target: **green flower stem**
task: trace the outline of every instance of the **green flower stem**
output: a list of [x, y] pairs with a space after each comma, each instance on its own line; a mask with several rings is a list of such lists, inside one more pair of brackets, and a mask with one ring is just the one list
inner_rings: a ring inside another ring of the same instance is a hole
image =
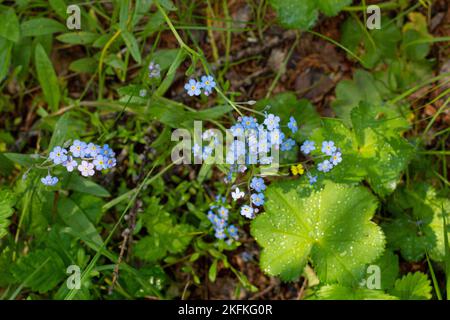
[[[206, 60], [203, 55], [194, 50], [185, 43], [172, 23], [170, 19], [165, 11], [161, 6], [157, 0], [155, 0], [155, 4], [163, 16], [171, 31], [175, 37], [181, 48], [185, 50], [194, 58], [199, 59], [202, 64], [205, 71], [208, 75], [210, 74], [208, 64]], [[263, 114], [252, 109], [237, 105], [230, 100], [220, 89], [216, 87], [215, 89], [222, 98], [229, 104], [234, 108], [239, 115], [243, 116], [242, 112], [238, 109], [240, 108], [244, 110], [260, 114]]]

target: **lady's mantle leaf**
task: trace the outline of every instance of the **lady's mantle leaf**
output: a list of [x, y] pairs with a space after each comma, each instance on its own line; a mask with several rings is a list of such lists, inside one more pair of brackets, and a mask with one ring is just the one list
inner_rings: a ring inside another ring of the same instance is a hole
[[[450, 210], [450, 199], [436, 197], [436, 193], [433, 188], [425, 184], [415, 184], [412, 188], [408, 189], [404, 188], [395, 192], [390, 199], [388, 210], [394, 214], [394, 218], [391, 222], [385, 223], [382, 226], [388, 239], [389, 246], [395, 250], [399, 250], [403, 258], [409, 261], [418, 261], [424, 258], [426, 251], [434, 261], [444, 261], [445, 257], [444, 228], [444, 214], [448, 222]], [[447, 234], [450, 235], [450, 229], [447, 222], [446, 229]]]
[[380, 228], [374, 223], [370, 221], [377, 207], [377, 200], [366, 188], [349, 186], [330, 182], [326, 182], [324, 188], [318, 191], [299, 190], [283, 188], [283, 184], [273, 184], [266, 192], [268, 200], [265, 207], [266, 212], [255, 219], [252, 224], [252, 233], [259, 244], [264, 248], [261, 257], [262, 268], [270, 275], [279, 275], [285, 280], [292, 280], [299, 276], [304, 268], [308, 258], [312, 261], [320, 280], [327, 282], [355, 283], [361, 278], [365, 264], [373, 262], [382, 253], [384, 246], [384, 236]]
[[[400, 122], [390, 122], [391, 126], [387, 129], [384, 119], [376, 120], [368, 115], [360, 116], [364, 110], [363, 105], [352, 110], [353, 129], [348, 128], [338, 120], [332, 119], [323, 119], [323, 128], [314, 131], [313, 138], [317, 145], [327, 140], [334, 141], [341, 150], [343, 155], [343, 161], [326, 175], [332, 180], [339, 183], [357, 182], [366, 179], [374, 191], [381, 196], [385, 196], [394, 191], [401, 174], [412, 156], [414, 149], [412, 145], [397, 133], [404, 128]], [[321, 155], [319, 148], [313, 155]]]
[[430, 281], [426, 275], [420, 272], [414, 273], [409, 273], [402, 278], [396, 281], [395, 286], [391, 293], [392, 294], [398, 297], [402, 300], [427, 300], [431, 299], [431, 291], [432, 289]]
[[318, 300], [396, 300], [397, 298], [386, 293], [381, 290], [376, 290], [364, 288], [357, 288], [347, 287], [334, 284], [336, 285], [328, 285], [321, 287], [319, 291], [316, 294]]
[[323, 0], [319, 1], [315, 0], [270, 0], [270, 3], [277, 12], [278, 18], [282, 25], [288, 28], [310, 29], [316, 21], [319, 13], [319, 10], [328, 16], [334, 16], [341, 10], [352, 2], [351, 0]]

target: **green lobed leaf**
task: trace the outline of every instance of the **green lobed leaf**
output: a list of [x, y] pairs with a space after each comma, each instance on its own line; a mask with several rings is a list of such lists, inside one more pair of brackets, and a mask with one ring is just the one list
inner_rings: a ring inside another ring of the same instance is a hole
[[270, 3], [277, 13], [278, 19], [282, 25], [288, 28], [297, 28], [305, 30], [311, 28], [315, 23], [318, 17], [319, 11], [328, 16], [334, 16], [347, 5], [351, 4], [352, 0], [323, 0], [319, 1], [313, 0], [270, 0]]
[[[365, 102], [369, 102], [374, 106], [379, 106], [383, 104], [383, 100], [389, 97], [389, 90], [387, 90], [381, 81], [376, 80], [372, 74], [364, 70], [358, 69], [353, 73], [353, 79], [349, 80], [343, 80], [338, 83], [336, 87], [336, 98], [332, 103], [332, 107], [338, 117], [343, 120], [347, 126], [351, 126], [351, 111], [363, 101]], [[394, 112], [397, 109], [393, 109]]]
[[136, 256], [146, 261], [153, 262], [163, 258], [169, 253], [175, 254], [183, 252], [189, 244], [192, 238], [190, 234], [193, 231], [191, 225], [181, 223], [175, 224], [170, 214], [164, 211], [163, 207], [158, 202], [158, 198], [152, 198], [150, 203], [146, 211], [143, 215], [143, 222], [149, 234], [137, 242], [135, 249]]
[[349, 287], [333, 284], [335, 285], [326, 285], [320, 288], [316, 294], [317, 300], [397, 300], [397, 297], [388, 294], [381, 290], [368, 289], [366, 288]]
[[265, 110], [269, 113], [273, 113], [280, 117], [280, 124], [286, 126], [289, 121], [291, 116], [297, 121], [298, 126], [298, 130], [294, 137], [295, 137], [297, 141], [303, 140], [309, 137], [311, 132], [320, 126], [320, 116], [315, 109], [315, 108], [308, 100], [304, 99], [298, 100], [294, 93], [290, 92], [284, 92], [276, 95], [268, 99], [263, 99], [257, 102], [255, 108], [260, 111]]
[[377, 119], [376, 113], [369, 113], [363, 117], [358, 117], [356, 113], [364, 113], [364, 109], [355, 108], [352, 113], [355, 113], [352, 120], [354, 130], [348, 128], [342, 123], [335, 119], [323, 119], [323, 126], [312, 134], [312, 139], [319, 147], [311, 154], [321, 157], [320, 146], [323, 141], [333, 141], [341, 150], [343, 159], [340, 164], [327, 173], [327, 177], [336, 182], [356, 182], [366, 179], [375, 192], [382, 196], [386, 196], [394, 191], [402, 173], [409, 162], [414, 152], [413, 146], [405, 139], [393, 133], [402, 129], [399, 123], [391, 122], [393, 126], [390, 130], [384, 132], [385, 119], [381, 118]]
[[430, 281], [426, 275], [420, 272], [413, 273], [409, 273], [405, 276], [395, 282], [395, 287], [389, 292], [403, 300], [428, 300], [432, 297], [431, 293], [432, 289]]
[[295, 189], [293, 185], [273, 184], [266, 191], [267, 201], [265, 206], [266, 212], [257, 217], [251, 224], [251, 231], [256, 240], [263, 248], [260, 263], [265, 272], [271, 275], [280, 275], [283, 280], [294, 280], [300, 275], [309, 258], [314, 266], [320, 280], [329, 283], [336, 282], [353, 284], [361, 278], [365, 265], [375, 260], [382, 253], [384, 246], [384, 236], [381, 230], [371, 219], [377, 206], [377, 200], [366, 188], [337, 184], [327, 181], [321, 190]]
[[399, 262], [399, 257], [394, 253], [390, 250], [386, 250], [382, 256], [371, 264], [376, 265], [380, 268], [381, 274], [381, 289], [386, 290], [392, 288], [398, 276], [400, 271]]
[[[387, 236], [389, 246], [396, 250], [399, 250], [403, 258], [409, 261], [418, 261], [424, 258], [425, 254], [428, 252], [433, 260], [438, 261], [444, 261], [445, 256], [444, 227], [443, 215], [449, 216], [450, 210], [450, 200], [437, 197], [434, 189], [426, 184], [415, 184], [412, 188], [408, 189], [404, 188], [397, 190], [390, 199], [388, 210], [394, 214], [394, 220], [381, 224]], [[447, 225], [447, 234], [450, 234], [450, 229]]]
[[49, 249], [39, 249], [25, 256], [20, 257], [16, 264], [12, 266], [12, 273], [18, 282], [20, 282], [24, 287], [28, 287], [40, 293], [45, 293], [52, 289], [61, 281], [65, 278], [65, 265], [59, 256], [53, 251]]

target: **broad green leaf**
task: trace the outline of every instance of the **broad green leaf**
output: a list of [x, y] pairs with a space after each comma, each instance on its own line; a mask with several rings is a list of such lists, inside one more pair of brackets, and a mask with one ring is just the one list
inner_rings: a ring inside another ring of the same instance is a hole
[[365, 138], [365, 129], [368, 127], [385, 137], [398, 137], [410, 128], [410, 126], [408, 122], [399, 110], [394, 106], [389, 106], [381, 104], [380, 105], [376, 105], [366, 102], [361, 102], [358, 107], [354, 108], [351, 113], [352, 126], [353, 126], [358, 142], [362, 144]]
[[95, 58], [87, 57], [86, 58], [82, 58], [74, 61], [68, 66], [71, 71], [83, 73], [91, 73], [91, 74], [95, 73], [98, 67], [98, 62]]
[[397, 218], [391, 222], [383, 225], [383, 230], [385, 231], [389, 245], [393, 248], [400, 248], [402, 257], [409, 261], [419, 261], [424, 257], [425, 253], [433, 248], [436, 242], [436, 237], [433, 231], [429, 225], [421, 225], [421, 221], [406, 216], [406, 215]]
[[141, 64], [142, 60], [140, 52], [139, 45], [136, 39], [133, 34], [127, 31], [122, 31], [121, 35], [126, 45], [135, 61], [139, 64]]
[[58, 79], [52, 64], [45, 51], [41, 44], [37, 44], [35, 51], [35, 62], [38, 79], [44, 94], [46, 100], [49, 106], [52, 111], [57, 111], [59, 106], [60, 98], [60, 91], [58, 83]]
[[187, 224], [175, 224], [171, 215], [167, 212], [165, 212], [162, 206], [158, 204], [158, 199], [153, 197], [144, 214], [143, 215], [143, 223], [149, 234], [138, 241], [135, 247], [135, 253], [137, 257], [150, 262], [156, 261], [164, 257], [169, 253], [175, 254], [183, 252], [189, 244], [192, 238], [190, 234], [192, 231], [192, 226]]
[[395, 282], [395, 286], [390, 293], [398, 297], [402, 300], [430, 300], [432, 296], [431, 293], [432, 289], [430, 280], [428, 279], [427, 275], [420, 272], [413, 273], [409, 273], [405, 276]]
[[305, 30], [310, 29], [314, 25], [316, 21], [318, 16], [318, 12], [315, 5], [313, 0], [270, 0], [269, 2], [275, 10], [280, 24], [287, 28], [296, 28]]
[[66, 267], [61, 259], [54, 251], [47, 249], [38, 249], [40, 250], [33, 251], [29, 254], [20, 258], [15, 265], [12, 266], [12, 273], [18, 282], [24, 286], [40, 293], [45, 293], [52, 289], [61, 281], [66, 277], [65, 271]]
[[15, 202], [15, 198], [12, 192], [6, 189], [0, 189], [0, 239], [4, 237], [8, 232], [8, 228], [10, 224], [10, 220], [9, 219], [12, 214], [13, 214], [14, 210], [13, 211], [13, 206]]
[[320, 288], [316, 295], [318, 300], [397, 300], [397, 298], [388, 294], [381, 290], [377, 290], [364, 288], [357, 288], [347, 287], [340, 285], [333, 284], [335, 285], [326, 285]]
[[60, 23], [52, 19], [46, 18], [34, 18], [21, 23], [21, 33], [22, 37], [40, 36], [45, 35], [49, 35], [54, 33], [65, 32], [67, 31], [67, 27]]
[[421, 43], [422, 40], [427, 40], [432, 41], [433, 37], [428, 31], [428, 27], [427, 18], [420, 13], [416, 12], [411, 12], [408, 16], [411, 22], [406, 23], [403, 27], [403, 31], [404, 35], [403, 40], [403, 48], [407, 57], [412, 60], [416, 60], [417, 61], [425, 59], [430, 51], [430, 44], [426, 42]]
[[102, 206], [104, 205], [104, 201], [100, 198], [91, 195], [80, 193], [75, 193], [70, 197], [74, 202], [78, 204], [78, 206], [86, 216], [93, 224], [97, 224], [100, 222], [102, 215]]
[[[138, 273], [139, 277], [136, 276], [136, 273], [123, 270], [121, 270], [121, 274], [120, 279], [124, 282], [126, 290], [134, 296], [132, 297], [140, 297], [142, 298], [154, 295], [155, 293], [153, 286], [156, 290], [160, 291], [168, 284], [169, 280], [162, 267], [158, 265], [151, 266], [144, 266], [135, 271]], [[147, 285], [143, 286], [141, 281], [145, 281]]]
[[160, 238], [155, 236], [145, 236], [139, 240], [136, 244], [134, 248], [134, 254], [139, 258], [143, 260], [153, 262], [161, 259], [165, 257], [167, 252], [164, 243], [161, 242], [167, 239], [160, 240]]
[[295, 184], [289, 184], [273, 183], [266, 191], [267, 201], [265, 207], [266, 212], [258, 216], [251, 224], [251, 231], [256, 240], [263, 248], [260, 264], [264, 271], [271, 275], [280, 275], [283, 280], [294, 280], [300, 275], [309, 259], [312, 263], [320, 280], [329, 283], [337, 282], [349, 284], [355, 284], [360, 280], [365, 270], [365, 265], [371, 263], [380, 256], [384, 247], [384, 236], [381, 230], [371, 219], [377, 207], [377, 199], [365, 188], [332, 183], [327, 181], [322, 189], [318, 190], [303, 188], [294, 188]]
[[295, 136], [296, 140], [304, 140], [308, 138], [313, 130], [320, 127], [320, 116], [317, 112], [312, 104], [308, 100], [304, 99], [298, 100], [293, 92], [287, 92], [285, 93], [281, 93], [269, 99], [260, 100], [256, 105], [256, 109], [261, 111], [267, 108], [267, 113], [272, 113], [280, 117], [282, 125], [286, 126], [289, 121], [291, 116], [297, 121], [298, 126], [298, 130]]
[[27, 38], [21, 38], [16, 44], [15, 42], [12, 52], [12, 64], [14, 68], [20, 68], [20, 72], [18, 74], [19, 78], [21, 79], [25, 78], [28, 74], [29, 70], [29, 66], [31, 59], [32, 55], [33, 43]]
[[389, 58], [396, 59], [396, 53], [397, 45], [401, 39], [401, 32], [395, 24], [390, 22], [392, 21], [386, 17], [381, 17], [381, 29], [367, 30], [362, 21], [357, 22], [353, 17], [349, 17], [341, 26], [341, 41], [342, 45], [361, 57], [364, 67], [371, 68], [375, 67], [381, 60]]
[[334, 16], [347, 5], [351, 4], [352, 0], [323, 0], [319, 1], [313, 0], [269, 0], [272, 7], [276, 10], [279, 22], [285, 27], [289, 28], [308, 29], [314, 25], [318, 17], [319, 11], [329, 16]]
[[78, 174], [69, 174], [66, 180], [64, 181], [65, 183], [64, 187], [69, 190], [77, 191], [78, 192], [93, 195], [99, 197], [110, 197], [110, 193], [103, 187], [91, 180], [83, 177]]
[[58, 213], [66, 225], [73, 230], [73, 234], [77, 236], [81, 239], [85, 241], [89, 241], [98, 247], [102, 246], [103, 241], [96, 229], [87, 216], [80, 204], [69, 198], [61, 198], [58, 203]]
[[420, 44], [421, 40], [425, 40], [432, 39], [432, 36], [427, 37], [423, 37], [420, 33], [414, 30], [409, 30], [404, 33], [403, 40], [404, 50], [407, 57], [412, 60], [419, 61], [425, 59], [429, 53], [431, 48], [429, 43], [421, 43]]
[[67, 17], [67, 3], [63, 0], [48, 0], [49, 4], [54, 11], [56, 12], [58, 16], [64, 19], [68, 18]]
[[39, 162], [40, 157], [39, 154], [29, 154], [9, 153], [3, 153], [2, 155], [4, 156], [11, 161], [25, 167], [29, 167]]
[[354, 72], [352, 80], [341, 80], [336, 87], [336, 99], [332, 103], [332, 107], [338, 117], [342, 119], [346, 125], [351, 126], [351, 120], [350, 116], [352, 109], [358, 106], [361, 101], [369, 102], [375, 106], [381, 105], [384, 99], [389, 98], [389, 91], [384, 86], [382, 82], [375, 80], [372, 74], [364, 70], [358, 69]]
[[386, 250], [382, 256], [371, 264], [378, 266], [381, 272], [381, 289], [386, 290], [392, 288], [399, 274], [400, 269], [399, 266], [399, 257], [394, 253], [390, 250]]
[[[400, 250], [402, 257], [409, 261], [418, 261], [424, 258], [425, 254], [428, 252], [431, 258], [436, 261], [444, 261], [445, 255], [444, 230], [443, 215], [449, 216], [450, 210], [450, 200], [437, 197], [434, 189], [426, 184], [415, 184], [412, 188], [408, 189], [404, 188], [395, 192], [390, 199], [388, 210], [395, 215], [393, 220], [382, 224], [387, 237], [389, 246], [396, 250]], [[450, 229], [447, 225], [447, 234], [450, 235]]]
[[[356, 182], [366, 179], [375, 192], [382, 196], [386, 196], [394, 191], [400, 178], [401, 173], [405, 169], [413, 154], [414, 148], [403, 138], [399, 136], [384, 134], [383, 131], [376, 127], [372, 128], [369, 123], [380, 121], [381, 125], [385, 125], [382, 118], [378, 119], [367, 116], [364, 121], [354, 125], [355, 129], [352, 130], [344, 126], [341, 122], [334, 119], [323, 119], [323, 127], [314, 132], [312, 138], [319, 147], [312, 154], [316, 156], [321, 156], [320, 146], [323, 141], [334, 141], [337, 146], [341, 149], [343, 157], [342, 162], [327, 173], [327, 177], [337, 182]], [[355, 117], [355, 121], [362, 120]]]
[[10, 8], [0, 13], [0, 37], [4, 37], [4, 38], [14, 42], [18, 42], [20, 37], [20, 30], [19, 21], [15, 13], [14, 9]]
[[58, 40], [64, 43], [80, 45], [84, 45], [93, 43], [94, 41], [98, 39], [100, 35], [96, 33], [83, 31], [78, 31], [76, 32], [72, 31], [74, 32], [70, 32], [62, 34], [56, 37], [57, 39]]
[[10, 41], [1, 37], [0, 38], [0, 83], [4, 78], [8, 76], [11, 59], [12, 50], [13, 46], [13, 42]]

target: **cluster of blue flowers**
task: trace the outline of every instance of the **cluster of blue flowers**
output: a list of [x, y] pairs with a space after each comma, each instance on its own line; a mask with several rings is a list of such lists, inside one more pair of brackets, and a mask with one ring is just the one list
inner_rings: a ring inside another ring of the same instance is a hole
[[185, 85], [184, 87], [187, 92], [188, 96], [198, 96], [202, 93], [202, 89], [204, 95], [209, 96], [212, 92], [212, 90], [216, 87], [216, 83], [213, 77], [205, 75], [201, 77], [201, 81], [198, 81], [194, 79], [190, 79]]
[[149, 78], [158, 78], [160, 77], [161, 69], [160, 65], [155, 63], [156, 62], [151, 61], [148, 67], [148, 72]]
[[[251, 205], [243, 205], [240, 211], [241, 215], [249, 219], [253, 219], [255, 216], [255, 214], [259, 212], [259, 208], [255, 208], [252, 206], [259, 207], [264, 206], [265, 200], [265, 196], [263, 192], [266, 188], [263, 178], [253, 177], [250, 184], [250, 188], [254, 191], [250, 196]], [[232, 196], [234, 200], [239, 199], [234, 195], [237, 193], [233, 193]], [[239, 193], [239, 188], [235, 190]]]
[[218, 239], [225, 240], [228, 236], [227, 243], [231, 244], [230, 243], [234, 240], [238, 240], [238, 229], [233, 225], [228, 223], [229, 215], [229, 210], [224, 206], [226, 202], [225, 198], [217, 195], [216, 200], [216, 204], [210, 206], [210, 210], [208, 212], [208, 219], [212, 224], [215, 231], [215, 237]]
[[[317, 169], [318, 171], [326, 173], [330, 171], [334, 167], [338, 165], [342, 160], [342, 154], [340, 149], [336, 147], [334, 141], [322, 141], [321, 151], [323, 156], [329, 156], [330, 158], [323, 161], [318, 164]], [[305, 154], [309, 154], [317, 149], [313, 141], [306, 140], [302, 145], [300, 149]], [[314, 183], [318, 178], [310, 175], [309, 174], [310, 182]]]
[[[234, 164], [243, 156], [246, 164], [258, 164], [267, 165], [272, 163], [273, 159], [269, 156], [265, 156], [258, 159], [252, 159], [251, 157], [257, 154], [267, 154], [273, 146], [276, 150], [287, 151], [291, 150], [295, 145], [295, 141], [290, 138], [286, 138], [285, 134], [281, 131], [280, 124], [280, 117], [273, 114], [266, 114], [263, 123], [259, 124], [256, 118], [248, 116], [239, 117], [237, 123], [230, 128], [232, 135], [239, 140], [233, 140], [231, 147], [232, 152], [228, 154], [226, 160], [228, 164]], [[293, 134], [298, 130], [296, 120], [291, 116], [288, 126]], [[248, 145], [248, 153], [245, 152], [245, 144], [242, 140], [246, 141]], [[252, 162], [256, 160], [256, 163]]]
[[[95, 170], [100, 171], [112, 168], [116, 166], [115, 152], [106, 144], [102, 147], [93, 143], [87, 143], [77, 140], [75, 140], [68, 150], [57, 145], [49, 154], [49, 158], [53, 163], [55, 165], [61, 165], [65, 167], [68, 172], [73, 172], [76, 168], [80, 173], [81, 175], [86, 177], [95, 175]], [[58, 178], [51, 176], [50, 172], [46, 177], [41, 179], [41, 182], [45, 185], [52, 186], [58, 183]]]

